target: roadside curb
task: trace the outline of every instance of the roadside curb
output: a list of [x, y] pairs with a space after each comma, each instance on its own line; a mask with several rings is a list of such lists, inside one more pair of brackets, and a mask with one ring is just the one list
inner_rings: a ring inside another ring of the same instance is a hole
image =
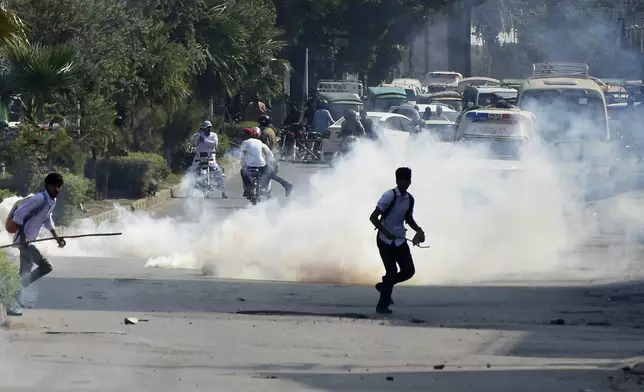
[[[155, 195], [134, 201], [129, 207], [132, 212], [139, 211], [145, 211], [157, 206], [177, 196], [180, 193], [181, 183], [171, 188], [158, 191]], [[85, 222], [90, 221], [97, 226], [105, 222], [114, 222], [118, 220], [119, 216], [119, 212], [116, 208], [93, 216], [81, 219], [75, 222]], [[238, 171], [241, 165], [239, 160], [232, 160], [232, 162], [222, 166], [225, 173], [229, 175]]]
[[9, 322], [8, 318], [4, 304], [0, 303], [0, 328], [4, 328], [8, 326]]

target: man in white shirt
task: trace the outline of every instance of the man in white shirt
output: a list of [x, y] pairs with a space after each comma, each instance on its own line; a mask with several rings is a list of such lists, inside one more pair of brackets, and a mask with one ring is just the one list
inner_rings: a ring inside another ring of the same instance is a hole
[[247, 174], [247, 170], [251, 168], [259, 169], [262, 176], [262, 187], [265, 188], [270, 180], [274, 180], [279, 183], [284, 187], [286, 197], [288, 197], [293, 189], [293, 185], [277, 175], [277, 171], [273, 167], [275, 164], [275, 159], [273, 154], [269, 147], [258, 138], [261, 136], [261, 130], [257, 127], [244, 130], [250, 137], [242, 142], [240, 146], [242, 157], [242, 165], [241, 174], [244, 186], [244, 197], [247, 197], [249, 193], [250, 179]]
[[327, 101], [322, 101], [318, 106], [313, 118], [313, 131], [317, 132], [322, 133], [326, 132], [331, 125], [335, 122], [329, 111], [327, 109]]
[[221, 168], [219, 166], [216, 161], [216, 156], [215, 152], [218, 145], [218, 138], [216, 133], [212, 131], [212, 125], [210, 121], [204, 121], [202, 128], [192, 137], [196, 148], [196, 156], [190, 169], [193, 173], [199, 167], [200, 153], [209, 153], [209, 164], [216, 183], [218, 188], [222, 190], [222, 198], [228, 198], [225, 190], [225, 186]]
[[[22, 288], [16, 297], [16, 301], [19, 306], [24, 307], [21, 298], [22, 290], [37, 280], [52, 272], [52, 266], [33, 244], [28, 244], [37, 238], [43, 226], [51, 232], [61, 248], [66, 245], [64, 239], [58, 236], [55, 230], [52, 214], [56, 204], [56, 199], [64, 182], [61, 174], [51, 173], [45, 177], [45, 191], [35, 194], [22, 201], [15, 210], [11, 219], [17, 228], [13, 243], [19, 250], [21, 284]], [[6, 312], [12, 316], [21, 316], [21, 312], [14, 308]], [[32, 272], [32, 268], [35, 263], [39, 267]]]
[[409, 246], [407, 245], [405, 222], [417, 233], [412, 240], [413, 246], [425, 242], [425, 236], [423, 231], [413, 219], [414, 198], [407, 191], [411, 183], [411, 169], [404, 167], [396, 169], [396, 179], [397, 187], [384, 193], [370, 217], [372, 223], [378, 231], [377, 244], [386, 272], [380, 283], [376, 284], [376, 288], [380, 293], [380, 298], [376, 308], [377, 313], [392, 313], [388, 306], [394, 303], [391, 296], [394, 285], [410, 279], [415, 273], [415, 269]]

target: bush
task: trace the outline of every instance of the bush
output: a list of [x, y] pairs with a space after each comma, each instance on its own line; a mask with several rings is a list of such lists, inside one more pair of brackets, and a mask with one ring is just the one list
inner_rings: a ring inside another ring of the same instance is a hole
[[163, 157], [157, 154], [149, 153], [130, 153], [126, 156], [100, 160], [97, 165], [96, 188], [101, 193], [104, 198], [141, 198], [149, 195], [150, 189], [157, 186], [157, 184], [166, 179], [170, 173], [170, 169]]
[[0, 202], [9, 197], [15, 196], [15, 193], [14, 193], [7, 189], [4, 189], [0, 188]]
[[246, 128], [250, 128], [259, 126], [257, 122], [244, 122], [240, 123], [225, 123], [221, 129], [221, 135], [225, 135], [231, 144], [238, 145], [244, 140], [244, 136], [243, 131]]
[[0, 251], [0, 303], [4, 304], [6, 308], [12, 307], [14, 299], [20, 287], [20, 278], [17, 266], [7, 258], [4, 252]]
[[[64, 184], [58, 197], [56, 207], [53, 213], [54, 222], [58, 225], [68, 225], [80, 216], [82, 212], [80, 208], [80, 204], [93, 199], [96, 193], [96, 190], [94, 182], [78, 175], [63, 171], [60, 171], [64, 179]], [[35, 193], [43, 191], [44, 187], [44, 177], [49, 173], [41, 173], [31, 178], [29, 193]]]

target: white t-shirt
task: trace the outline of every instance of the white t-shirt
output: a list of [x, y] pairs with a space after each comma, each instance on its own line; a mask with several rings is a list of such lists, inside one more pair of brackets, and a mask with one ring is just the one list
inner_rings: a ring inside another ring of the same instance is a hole
[[[395, 236], [398, 238], [392, 243], [396, 246], [400, 246], [406, 241], [405, 238], [406, 233], [405, 222], [406, 215], [410, 207], [411, 197], [409, 192], [402, 196], [398, 188], [394, 188], [396, 193], [396, 200], [389, 213], [382, 223], [385, 228]], [[389, 207], [394, 200], [394, 194], [391, 190], [387, 190], [382, 196], [378, 202], [377, 205], [378, 210], [384, 213]], [[384, 242], [391, 245], [392, 241], [388, 239], [381, 233], [379, 235], [379, 239]]]
[[242, 161], [242, 165], [245, 167], [266, 167], [267, 161], [272, 162], [274, 161], [274, 157], [269, 147], [258, 139], [252, 138], [246, 140], [241, 143]]
[[[217, 147], [218, 143], [218, 138], [216, 133], [212, 132], [211, 131], [207, 137], [203, 132], [199, 132], [193, 136], [193, 140], [196, 146], [197, 153], [210, 153], [214, 152]], [[199, 138], [203, 136], [204, 140], [202, 142]]]

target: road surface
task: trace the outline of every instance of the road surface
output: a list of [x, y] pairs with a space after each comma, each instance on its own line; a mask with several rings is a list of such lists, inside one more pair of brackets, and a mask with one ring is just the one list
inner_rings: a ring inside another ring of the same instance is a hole
[[[96, 257], [88, 258], [52, 258], [55, 272], [36, 284], [37, 302], [22, 318], [13, 318], [12, 327], [0, 334], [0, 391], [254, 391], [274, 392], [309, 391], [575, 391], [642, 390], [636, 379], [627, 379], [619, 367], [644, 353], [644, 341], [641, 337], [644, 326], [644, 286], [638, 283], [616, 285], [573, 282], [535, 286], [514, 284], [461, 287], [457, 286], [397, 287], [393, 316], [379, 317], [373, 311], [377, 294], [373, 287], [216, 279], [202, 276], [193, 270], [144, 268], [141, 259]], [[307, 176], [321, 167], [284, 165], [282, 174], [304, 190]], [[159, 216], [180, 215], [186, 202], [177, 198], [153, 212]], [[240, 197], [223, 200], [203, 200], [225, 211], [246, 205]], [[231, 179], [230, 195], [241, 192], [239, 181]], [[136, 325], [124, 325], [125, 316], [141, 319]]]

